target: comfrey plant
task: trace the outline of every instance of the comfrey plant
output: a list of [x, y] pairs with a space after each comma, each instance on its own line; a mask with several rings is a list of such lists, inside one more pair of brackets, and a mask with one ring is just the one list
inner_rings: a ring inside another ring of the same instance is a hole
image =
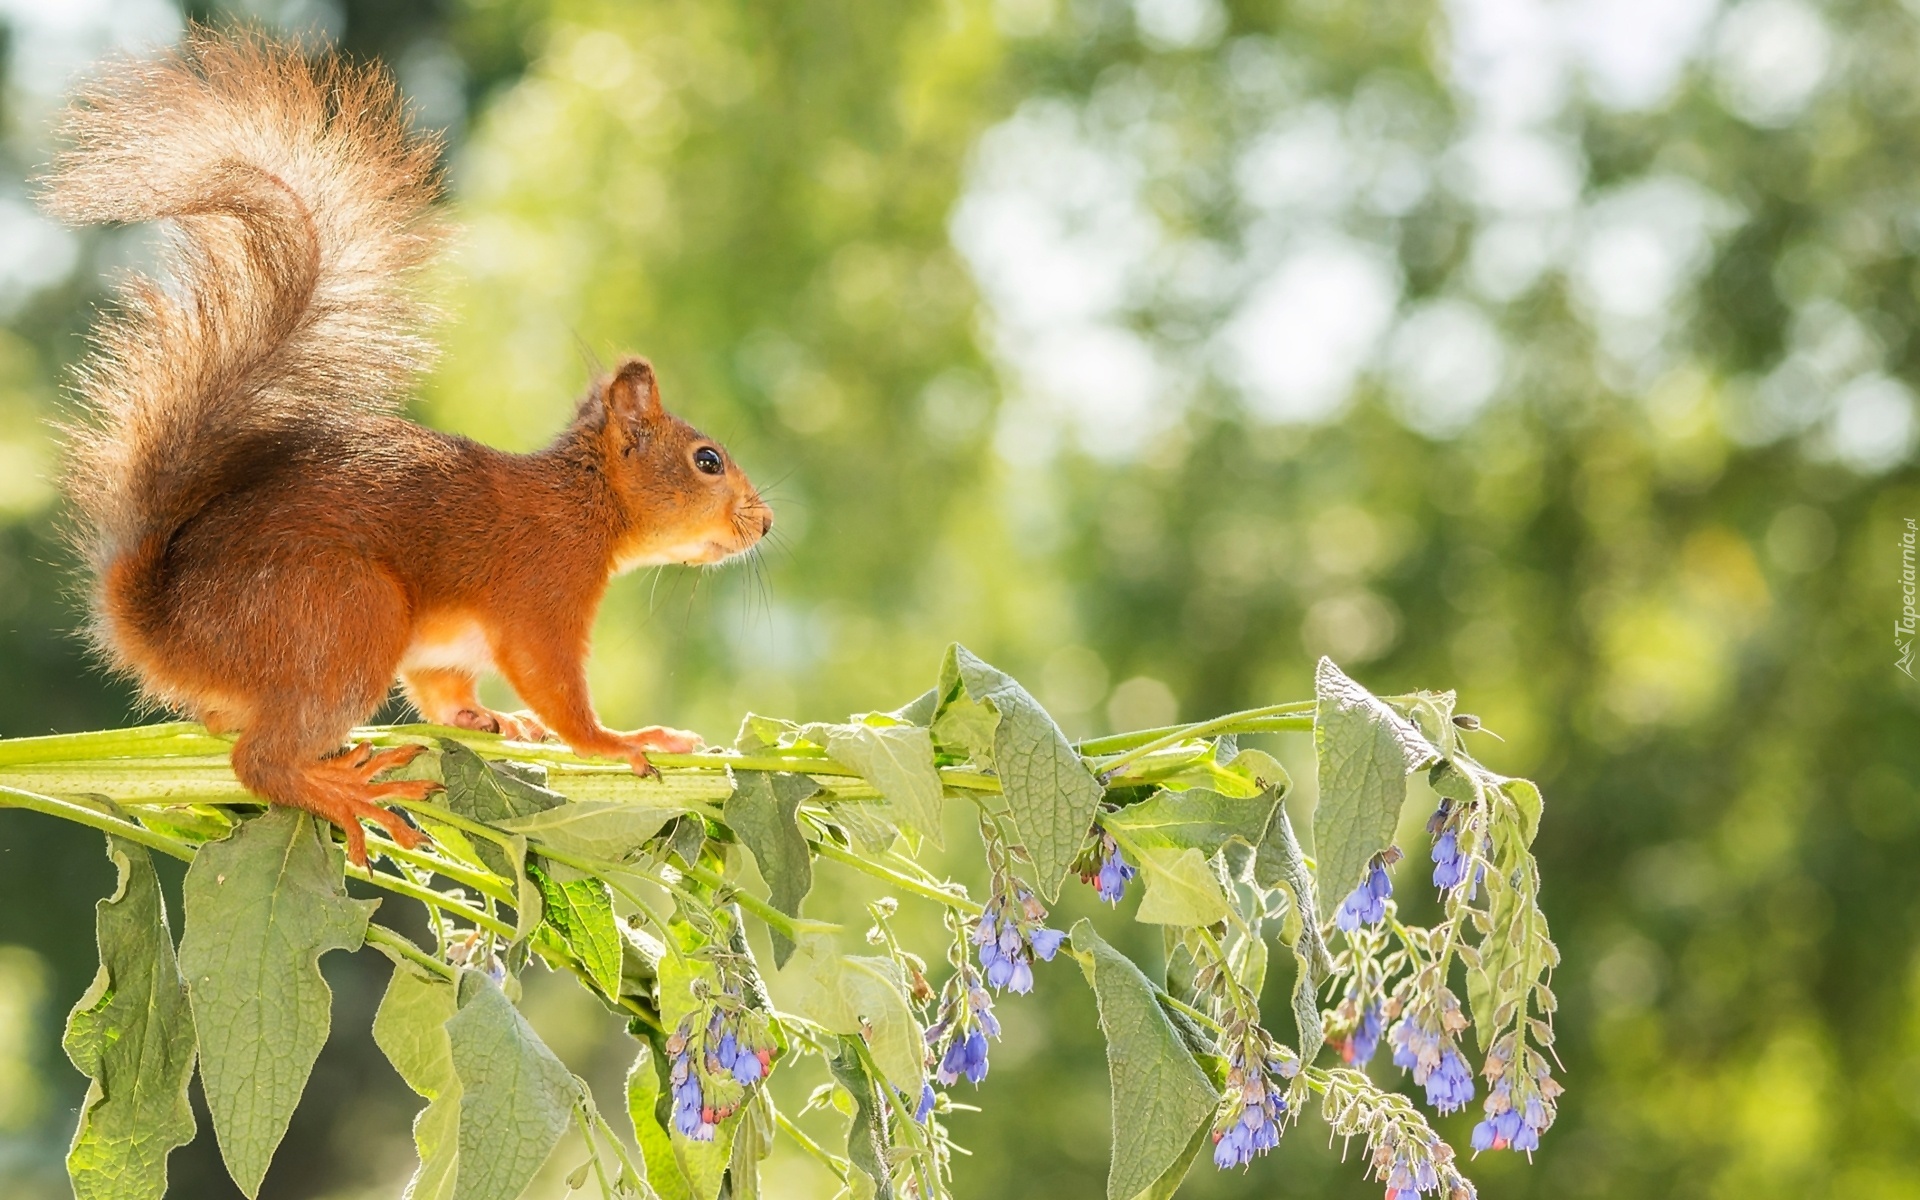
[[[440, 787], [400, 806], [432, 840], [412, 850], [370, 833], [371, 868], [349, 866], [330, 830], [248, 796], [226, 766], [230, 740], [186, 724], [0, 743], [0, 802], [102, 829], [120, 883], [98, 909], [99, 975], [70, 1015], [64, 1048], [91, 1080], [67, 1163], [79, 1200], [160, 1200], [169, 1152], [196, 1132], [186, 1087], [197, 1069], [223, 1157], [241, 1191], [255, 1196], [329, 1030], [320, 954], [372, 946], [395, 964], [371, 1033], [425, 1105], [413, 1129], [421, 1163], [406, 1194], [448, 1200], [512, 1200], [573, 1126], [586, 1148], [568, 1183], [613, 1196], [759, 1196], [761, 1161], [784, 1136], [859, 1197], [946, 1197], [967, 1102], [983, 1099], [1004, 998], [1063, 983], [1057, 963], [1070, 959], [1092, 987], [1107, 1040], [1115, 1125], [1109, 1200], [1171, 1193], [1203, 1153], [1217, 1169], [1250, 1170], [1315, 1103], [1335, 1135], [1364, 1140], [1366, 1168], [1395, 1200], [1473, 1197], [1457, 1156], [1421, 1115], [1482, 1105], [1470, 1150], [1535, 1152], [1555, 1115], [1550, 942], [1530, 847], [1541, 815], [1539, 791], [1481, 767], [1460, 742], [1477, 723], [1441, 692], [1377, 698], [1323, 659], [1312, 698], [1182, 726], [1071, 743], [1016, 681], [954, 646], [933, 690], [901, 710], [811, 726], [749, 715], [733, 748], [655, 757], [658, 780], [548, 746], [420, 725], [362, 730], [367, 748], [425, 747], [399, 771]], [[517, 1011], [521, 976], [536, 963], [567, 974], [627, 1022], [637, 1050], [623, 1100], [637, 1152]], [[1047, 911], [1073, 875], [1163, 934], [1164, 961], [1142, 965], [1115, 950], [1088, 921], [1052, 928]], [[860, 954], [803, 909], [818, 869], [855, 870], [883, 883]], [[1428, 927], [1403, 922], [1399, 898], [1428, 883], [1392, 843], [1414, 771], [1438, 798], [1426, 846], [1439, 917]], [[1287, 815], [1288, 774], [1243, 737], [1311, 730], [1319, 775], [1310, 859]], [[981, 898], [922, 865], [951, 802], [973, 808], [984, 854]], [[900, 903], [936, 905], [947, 936], [937, 969], [895, 933]], [[408, 938], [346, 890], [346, 878], [424, 907], [431, 941]], [[151, 853], [187, 860], [183, 937], [173, 943]], [[766, 1085], [775, 1072], [818, 1071], [808, 1103], [783, 1113]], [[1271, 962], [1291, 971], [1287, 1013], [1260, 1008]]]

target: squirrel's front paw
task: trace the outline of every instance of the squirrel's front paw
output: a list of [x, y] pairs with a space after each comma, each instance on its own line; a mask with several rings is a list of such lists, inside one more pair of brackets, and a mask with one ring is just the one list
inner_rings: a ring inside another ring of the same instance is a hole
[[541, 742], [551, 740], [553, 736], [550, 730], [530, 712], [504, 713], [484, 708], [461, 708], [453, 717], [450, 723], [457, 727], [483, 732], [497, 733], [509, 740], [529, 742]]
[[629, 745], [636, 749], [678, 754], [694, 753], [704, 742], [698, 733], [658, 726], [653, 726], [634, 731], [626, 736]]
[[692, 753], [703, 744], [698, 733], [655, 726], [631, 732], [620, 736], [622, 755], [629, 763], [636, 774], [658, 780], [661, 774], [648, 758], [648, 751], [675, 754]]

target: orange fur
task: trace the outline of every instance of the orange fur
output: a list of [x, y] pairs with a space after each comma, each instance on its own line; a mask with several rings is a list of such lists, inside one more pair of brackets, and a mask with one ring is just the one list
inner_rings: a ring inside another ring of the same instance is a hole
[[[82, 92], [62, 127], [71, 145], [49, 177], [45, 207], [69, 222], [170, 220], [168, 280], [130, 279], [77, 382], [87, 416], [70, 430], [67, 487], [77, 516], [76, 539], [95, 572], [93, 637], [108, 662], [138, 679], [149, 698], [241, 734], [232, 757], [237, 776], [261, 797], [310, 810], [343, 826], [353, 861], [365, 862], [363, 818], [410, 846], [420, 835], [375, 801], [419, 790], [372, 778], [396, 757], [338, 757], [348, 731], [376, 709], [399, 676], [411, 700], [429, 720], [523, 737], [559, 736], [581, 753], [624, 758], [646, 772], [646, 750], [690, 750], [697, 738], [658, 727], [619, 733], [594, 714], [584, 668], [592, 619], [611, 574], [643, 563], [716, 562], [751, 548], [771, 525], [771, 512], [723, 450], [663, 409], [652, 366], [630, 358], [592, 388], [569, 427], [544, 451], [516, 456], [404, 421], [391, 411], [431, 354], [408, 278], [434, 251], [435, 143], [412, 132], [389, 76], [252, 37], [195, 32], [176, 54], [115, 65]], [[497, 667], [535, 715], [493, 714], [477, 701], [475, 678]]]

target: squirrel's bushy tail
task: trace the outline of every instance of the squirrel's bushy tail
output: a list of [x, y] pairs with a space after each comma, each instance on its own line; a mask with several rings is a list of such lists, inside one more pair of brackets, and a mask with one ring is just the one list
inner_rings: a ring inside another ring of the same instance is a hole
[[42, 203], [52, 215], [73, 224], [171, 219], [162, 279], [131, 275], [120, 285], [120, 310], [102, 323], [95, 352], [77, 376], [86, 414], [70, 428], [66, 485], [78, 518], [77, 538], [97, 573], [149, 584], [173, 533], [213, 498], [240, 485], [309, 432], [348, 412], [389, 409], [432, 355], [423, 331], [428, 312], [408, 291], [409, 278], [439, 240], [429, 212], [437, 191], [437, 139], [414, 133], [391, 77], [376, 67], [307, 59], [296, 49], [253, 35], [194, 30], [182, 47], [160, 58], [116, 63], [82, 88], [59, 129], [68, 146], [47, 177]]

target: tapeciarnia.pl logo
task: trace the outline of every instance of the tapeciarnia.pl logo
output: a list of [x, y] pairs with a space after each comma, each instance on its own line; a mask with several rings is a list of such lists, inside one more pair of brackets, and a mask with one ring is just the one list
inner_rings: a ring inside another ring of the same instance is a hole
[[1907, 517], [1901, 540], [1902, 571], [1901, 582], [1903, 605], [1900, 616], [1895, 625], [1895, 639], [1897, 655], [1896, 666], [1910, 678], [1914, 678], [1915, 643], [1916, 627], [1920, 625], [1920, 614], [1916, 614], [1916, 519]]

